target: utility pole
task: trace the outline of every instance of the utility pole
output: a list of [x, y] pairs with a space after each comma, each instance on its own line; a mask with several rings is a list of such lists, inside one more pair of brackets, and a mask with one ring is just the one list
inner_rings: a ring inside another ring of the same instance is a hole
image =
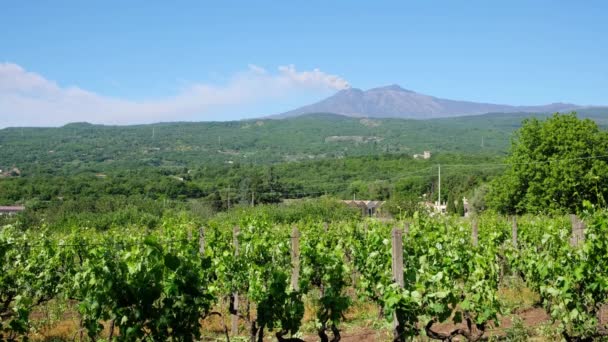
[[482, 149], [483, 148], [485, 147], [484, 140], [484, 136], [482, 136], [481, 145]]
[[251, 206], [254, 207], [254, 202], [255, 204], [254, 199], [254, 191], [252, 191], [252, 193]]
[[152, 137], [154, 140], [155, 136], [155, 127], [153, 127], [153, 132]]

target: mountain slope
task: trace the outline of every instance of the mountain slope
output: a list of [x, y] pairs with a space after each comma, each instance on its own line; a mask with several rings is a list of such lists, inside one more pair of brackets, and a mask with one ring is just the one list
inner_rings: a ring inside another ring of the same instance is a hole
[[[383, 119], [355, 118], [332, 114], [317, 113], [283, 120], [263, 120], [220, 122], [182, 122], [127, 126], [107, 126], [76, 123], [54, 128], [0, 128], [0, 169], [7, 170], [17, 166], [23, 175], [44, 172], [56, 174], [86, 172], [101, 172], [124, 169], [136, 170], [142, 167], [161, 168], [187, 168], [210, 165], [231, 165], [270, 164], [311, 160], [320, 160], [369, 155], [402, 154], [410, 155], [429, 150], [435, 155], [444, 153], [502, 155], [507, 152], [513, 131], [520, 127], [523, 119], [531, 117], [543, 118], [551, 114], [505, 113], [420, 120], [389, 118]], [[608, 125], [608, 108], [579, 109], [579, 117], [593, 119], [605, 129]]]
[[356, 117], [422, 119], [471, 115], [499, 112], [505, 113], [516, 112], [537, 112], [541, 113], [574, 110], [582, 107], [573, 104], [557, 103], [540, 106], [515, 106], [452, 100], [439, 98], [404, 89], [397, 85], [385, 86], [364, 91], [354, 88], [342, 90], [330, 97], [316, 103], [306, 106], [275, 116], [275, 118], [281, 118], [298, 116], [303, 114], [324, 112]]

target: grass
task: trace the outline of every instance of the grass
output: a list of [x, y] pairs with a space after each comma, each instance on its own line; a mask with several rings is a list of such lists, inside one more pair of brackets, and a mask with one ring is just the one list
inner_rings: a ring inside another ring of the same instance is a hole
[[526, 286], [522, 279], [516, 276], [511, 276], [504, 279], [501, 287], [499, 290], [498, 294], [501, 305], [504, 308], [505, 314], [513, 314], [522, 312], [533, 308], [540, 300], [538, 294], [534, 292]]

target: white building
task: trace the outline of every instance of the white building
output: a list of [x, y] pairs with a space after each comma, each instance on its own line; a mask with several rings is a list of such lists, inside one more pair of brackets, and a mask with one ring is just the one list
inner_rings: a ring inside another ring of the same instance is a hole
[[415, 154], [412, 156], [416, 159], [424, 159], [426, 160], [431, 158], [431, 152], [429, 151], [423, 151], [423, 154]]

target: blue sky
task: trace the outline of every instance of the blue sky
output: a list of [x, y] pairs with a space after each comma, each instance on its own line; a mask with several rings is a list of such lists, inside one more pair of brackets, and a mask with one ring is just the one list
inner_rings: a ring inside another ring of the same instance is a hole
[[519, 105], [570, 102], [580, 104], [608, 104], [608, 3], [600, 1], [215, 1], [9, 1], [0, 6], [0, 127], [24, 125], [59, 125], [73, 120], [106, 123], [129, 123], [184, 120], [231, 120], [278, 113], [327, 97], [347, 84], [363, 89], [395, 83], [418, 92], [446, 98]]

